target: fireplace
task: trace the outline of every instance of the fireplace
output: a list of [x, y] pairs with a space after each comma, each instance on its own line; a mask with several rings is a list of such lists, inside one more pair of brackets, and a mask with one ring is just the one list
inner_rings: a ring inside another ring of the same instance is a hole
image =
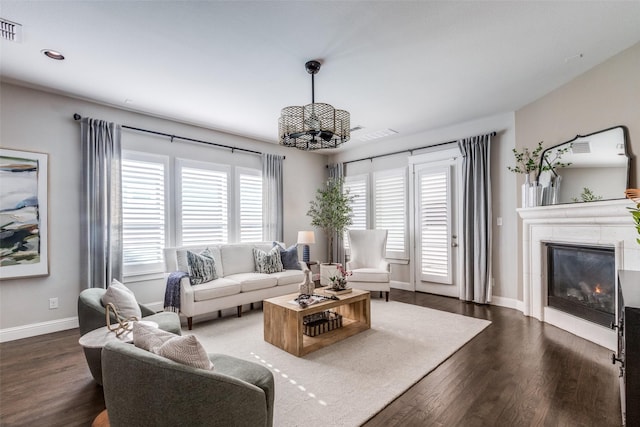
[[615, 277], [615, 250], [611, 247], [604, 247], [547, 243], [548, 299], [547, 305], [551, 307], [592, 322], [608, 327], [614, 323], [615, 311], [616, 282]]

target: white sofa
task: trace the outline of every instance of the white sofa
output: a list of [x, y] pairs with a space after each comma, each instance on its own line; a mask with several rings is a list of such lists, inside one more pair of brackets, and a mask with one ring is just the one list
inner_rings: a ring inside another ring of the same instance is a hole
[[261, 301], [265, 299], [298, 291], [298, 285], [303, 282], [305, 273], [308, 269], [306, 263], [299, 261], [300, 270], [289, 270], [268, 274], [256, 273], [253, 251], [254, 247], [267, 252], [272, 249], [273, 243], [260, 242], [262, 243], [230, 244], [164, 248], [165, 270], [168, 274], [177, 271], [189, 272], [187, 258], [187, 250], [198, 254], [208, 247], [213, 254], [216, 266], [217, 279], [197, 285], [191, 285], [189, 277], [181, 278], [180, 303], [180, 313], [187, 317], [188, 329], [192, 329], [193, 317], [232, 307], [237, 307], [238, 317], [242, 315], [242, 305]]

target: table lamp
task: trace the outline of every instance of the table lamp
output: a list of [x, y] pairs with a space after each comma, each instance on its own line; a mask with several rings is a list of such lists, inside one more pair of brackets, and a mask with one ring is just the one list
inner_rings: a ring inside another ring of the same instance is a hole
[[303, 261], [307, 263], [309, 262], [309, 244], [315, 244], [315, 235], [314, 231], [298, 231], [297, 244], [299, 245], [303, 245]]

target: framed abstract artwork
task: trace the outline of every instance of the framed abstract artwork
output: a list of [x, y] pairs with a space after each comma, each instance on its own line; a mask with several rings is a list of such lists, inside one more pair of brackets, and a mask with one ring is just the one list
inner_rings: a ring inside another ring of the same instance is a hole
[[48, 275], [48, 154], [5, 149], [0, 149], [0, 280], [34, 276]]

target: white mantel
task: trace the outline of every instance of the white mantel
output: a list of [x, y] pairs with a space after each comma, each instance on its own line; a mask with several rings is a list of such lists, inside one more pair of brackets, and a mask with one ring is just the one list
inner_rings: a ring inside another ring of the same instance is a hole
[[523, 221], [522, 239], [523, 251], [523, 314], [554, 325], [612, 350], [616, 349], [616, 333], [609, 329], [546, 306], [547, 292], [546, 261], [546, 246], [548, 242], [611, 247], [615, 249], [616, 271], [621, 269], [640, 270], [640, 246], [635, 239], [638, 237], [632, 217], [627, 208], [635, 206], [628, 199], [591, 202], [518, 209], [518, 213]]

